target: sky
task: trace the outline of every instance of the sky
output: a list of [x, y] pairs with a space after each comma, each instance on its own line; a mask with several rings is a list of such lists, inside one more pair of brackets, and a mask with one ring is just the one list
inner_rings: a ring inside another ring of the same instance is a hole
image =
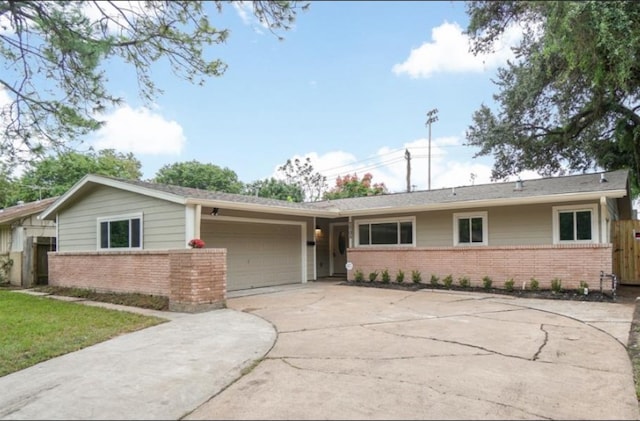
[[[99, 149], [112, 148], [124, 153], [132, 152], [142, 164], [143, 179], [151, 179], [163, 165], [194, 160], [233, 170], [241, 182], [248, 183], [278, 175], [277, 168], [289, 160], [310, 158], [314, 169], [326, 176], [328, 186], [333, 187], [337, 176], [373, 174], [373, 183], [384, 183], [389, 192], [406, 191], [408, 166], [404, 151], [410, 151], [409, 185], [412, 190], [427, 190], [441, 188], [490, 182], [492, 157], [473, 158], [478, 149], [465, 145], [465, 133], [472, 122], [472, 114], [483, 104], [494, 106], [496, 69], [512, 57], [509, 46], [517, 40], [517, 34], [510, 30], [494, 54], [475, 58], [469, 51], [469, 41], [463, 33], [468, 21], [463, 1], [313, 1], [307, 11], [299, 13], [292, 30], [279, 32], [283, 41], [256, 22], [248, 2], [225, 6], [220, 14], [208, 3], [213, 24], [231, 31], [225, 44], [206, 47], [206, 57], [222, 59], [228, 66], [224, 76], [208, 79], [204, 86], [188, 84], [161, 65], [151, 69], [153, 80], [164, 92], [147, 105], [139, 97], [133, 69], [114, 64], [106, 69], [110, 88], [126, 102], [104, 115], [105, 127], [85, 139], [85, 145]], [[431, 143], [426, 122], [429, 110], [437, 110], [437, 120], [431, 124]], [[523, 179], [539, 177], [533, 172], [519, 175]]]

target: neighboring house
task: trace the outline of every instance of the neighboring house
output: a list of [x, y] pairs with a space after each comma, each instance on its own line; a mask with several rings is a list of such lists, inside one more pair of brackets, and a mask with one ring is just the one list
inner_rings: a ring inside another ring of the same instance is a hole
[[55, 225], [53, 221], [42, 220], [37, 218], [38, 214], [54, 202], [58, 197], [54, 197], [28, 203], [23, 203], [0, 210], [0, 282], [9, 281], [12, 285], [28, 287], [37, 284], [47, 283], [47, 251], [55, 251]]
[[[512, 277], [518, 286], [534, 277], [546, 288], [556, 276], [567, 287], [578, 286], [581, 280], [595, 287], [601, 272], [612, 272], [612, 224], [617, 220], [634, 218], [631, 204], [628, 170], [611, 172], [506, 182], [308, 203], [298, 203], [90, 175], [86, 176], [43, 212], [42, 218], [57, 222], [56, 273], [51, 269], [51, 282], [103, 289], [157, 293], [176, 287], [163, 277], [163, 287], [155, 289], [140, 279], [163, 272], [162, 263], [174, 257], [151, 258], [171, 250], [189, 251], [188, 241], [200, 237], [209, 249], [226, 249], [226, 264], [207, 262], [225, 272], [225, 291], [301, 282], [336, 275], [354, 278], [355, 271], [368, 273], [388, 269], [392, 276], [402, 269], [410, 280], [411, 271], [419, 271], [426, 283], [431, 275], [469, 276], [473, 284], [480, 284], [482, 276], [491, 276], [497, 287]], [[123, 264], [126, 259], [134, 259], [136, 263]]]

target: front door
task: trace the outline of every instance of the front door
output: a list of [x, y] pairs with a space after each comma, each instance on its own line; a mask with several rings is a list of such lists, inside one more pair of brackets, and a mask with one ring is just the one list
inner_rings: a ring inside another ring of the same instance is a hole
[[347, 262], [348, 232], [348, 226], [345, 222], [340, 224], [331, 224], [331, 242], [330, 246], [331, 252], [331, 275], [346, 275], [346, 270], [345, 266]]

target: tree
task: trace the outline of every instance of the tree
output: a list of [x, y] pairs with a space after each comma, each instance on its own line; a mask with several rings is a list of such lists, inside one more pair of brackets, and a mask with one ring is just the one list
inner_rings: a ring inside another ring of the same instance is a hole
[[286, 163], [278, 168], [278, 172], [283, 175], [287, 184], [298, 186], [303, 192], [306, 201], [315, 201], [319, 200], [326, 189], [326, 177], [314, 170], [309, 157], [307, 157], [303, 164], [299, 158], [293, 160], [289, 159]]
[[492, 52], [494, 43], [510, 25], [517, 23], [523, 30], [522, 40], [515, 50], [516, 60], [499, 69], [496, 83], [499, 91], [494, 97], [498, 108], [495, 112], [485, 105], [475, 112], [467, 134], [469, 144], [481, 147], [477, 156], [493, 154], [495, 160], [492, 177], [497, 179], [526, 170], [535, 170], [544, 175], [562, 174], [569, 171], [631, 169], [632, 185], [637, 196], [640, 173], [640, 62], [636, 59], [640, 54], [640, 2], [624, 1], [539, 2], [535, 1], [471, 1], [466, 3], [470, 21], [467, 29], [472, 41], [472, 53]]
[[31, 162], [25, 172], [17, 179], [10, 200], [11, 204], [15, 204], [18, 200], [31, 201], [56, 196], [63, 194], [84, 176], [88, 174], [96, 174], [120, 178], [138, 180], [141, 176], [141, 164], [132, 153], [125, 154], [116, 152], [112, 149], [106, 149], [96, 152], [91, 150], [86, 154], [70, 151]]
[[[179, 1], [27, 1], [0, 1], [0, 59], [4, 67], [0, 79], [0, 98], [6, 94], [10, 102], [0, 108], [0, 151], [8, 163], [26, 160], [50, 148], [68, 148], [71, 141], [100, 127], [102, 123], [97, 116], [110, 106], [119, 104], [122, 100], [108, 90], [108, 76], [103, 65], [108, 62], [121, 62], [131, 67], [137, 77], [141, 97], [148, 102], [162, 92], [152, 80], [151, 66], [160, 60], [169, 64], [175, 75], [192, 83], [203, 84], [206, 78], [223, 75], [227, 66], [221, 60], [206, 58], [205, 46], [224, 43], [229, 34], [228, 29], [221, 29], [211, 21], [206, 9], [215, 7], [219, 13], [227, 2]], [[299, 5], [297, 1], [252, 1], [253, 12], [262, 24], [273, 32], [290, 29], [299, 8], [306, 9], [308, 4]]]
[[166, 184], [230, 193], [241, 193], [243, 189], [243, 183], [239, 181], [236, 173], [228, 168], [222, 168], [216, 165], [208, 163], [201, 163], [195, 160], [190, 161], [165, 165], [158, 170], [153, 181], [157, 183]]
[[356, 173], [352, 175], [346, 175], [342, 177], [337, 177], [335, 186], [329, 191], [324, 194], [324, 199], [326, 200], [348, 198], [376, 195], [387, 193], [387, 189], [384, 183], [377, 183], [372, 185], [371, 181], [374, 176], [370, 173], [366, 173], [360, 181]]
[[249, 195], [268, 198], [291, 201], [292, 202], [302, 202], [304, 199], [304, 194], [302, 190], [299, 186], [288, 184], [285, 182], [272, 177], [270, 178], [256, 181], [245, 186], [244, 194]]

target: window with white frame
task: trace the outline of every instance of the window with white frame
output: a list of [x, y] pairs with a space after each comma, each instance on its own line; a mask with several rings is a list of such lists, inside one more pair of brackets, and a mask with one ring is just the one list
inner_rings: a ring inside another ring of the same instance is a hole
[[125, 215], [110, 217], [98, 218], [98, 249], [137, 249], [142, 248], [142, 214], [136, 214], [134, 215]]
[[463, 245], [488, 245], [488, 233], [487, 212], [486, 212], [462, 213], [456, 213], [453, 215], [454, 235], [454, 246]]
[[562, 243], [578, 243], [582, 242], [586, 243], [597, 242], [597, 205], [572, 206], [561, 206], [553, 207], [553, 239], [555, 244]]
[[381, 219], [362, 221], [356, 221], [356, 242], [357, 246], [381, 246], [386, 245], [409, 246], [414, 245], [414, 238], [415, 218], [412, 217], [408, 218]]

